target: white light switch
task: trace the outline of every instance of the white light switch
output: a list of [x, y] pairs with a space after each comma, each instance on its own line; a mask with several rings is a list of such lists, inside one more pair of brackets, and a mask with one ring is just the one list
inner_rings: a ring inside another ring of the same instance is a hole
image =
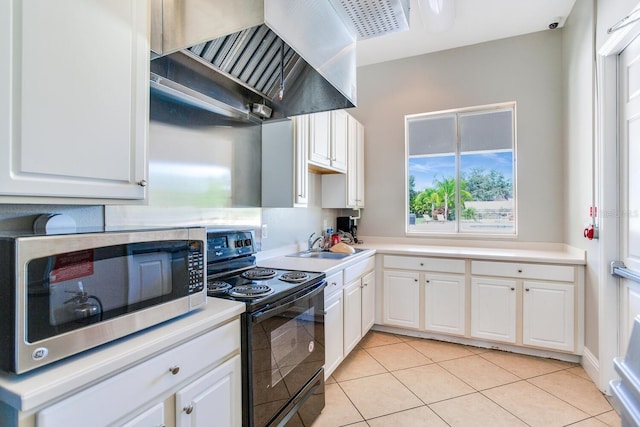
[[268, 235], [268, 229], [267, 224], [263, 224], [261, 230], [261, 235], [262, 239], [266, 239]]

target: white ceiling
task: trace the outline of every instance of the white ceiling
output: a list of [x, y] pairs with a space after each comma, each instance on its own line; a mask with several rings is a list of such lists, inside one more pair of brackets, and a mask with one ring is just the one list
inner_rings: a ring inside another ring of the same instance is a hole
[[561, 18], [559, 28], [562, 27], [576, 0], [456, 0], [456, 15], [453, 28], [441, 33], [428, 33], [424, 28], [419, 12], [417, 0], [411, 0], [410, 30], [378, 37], [357, 42], [357, 66], [363, 66], [443, 50], [540, 31], [547, 30], [550, 23], [556, 18]]

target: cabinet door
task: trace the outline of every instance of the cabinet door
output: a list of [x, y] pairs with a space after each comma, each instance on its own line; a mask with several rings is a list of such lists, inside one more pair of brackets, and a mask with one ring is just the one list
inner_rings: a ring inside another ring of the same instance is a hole
[[237, 355], [232, 358], [176, 393], [175, 397], [176, 407], [176, 427], [198, 427], [211, 426], [214, 419], [215, 425], [226, 426], [240, 426], [242, 417], [241, 400], [241, 356]]
[[516, 343], [516, 280], [488, 278], [477, 278], [473, 277], [471, 287], [471, 337], [511, 343]]
[[361, 208], [365, 206], [364, 193], [364, 126], [355, 119], [349, 115], [348, 118], [348, 155], [347, 178], [347, 207], [356, 208]]
[[464, 335], [465, 331], [465, 312], [466, 304], [465, 293], [466, 289], [465, 282], [465, 276], [459, 275], [435, 275], [427, 274], [425, 278], [425, 329], [431, 331], [459, 335]]
[[373, 325], [375, 321], [375, 272], [372, 271], [362, 277], [361, 281], [362, 291], [362, 328], [362, 336], [366, 335]]
[[0, 113], [0, 129], [6, 129], [0, 140], [0, 195], [119, 199], [144, 199], [145, 193], [149, 82], [148, 1], [114, 0], [67, 0], [63, 1], [33, 0], [28, 1], [6, 0], [0, 8], [0, 14], [11, 15], [10, 25], [0, 28], [0, 45], [4, 54], [0, 64]]
[[309, 161], [322, 166], [331, 166], [331, 161], [330, 145], [331, 139], [331, 127], [330, 112], [320, 112], [320, 113], [309, 114], [310, 135], [309, 144]]
[[165, 426], [164, 411], [164, 403], [160, 402], [128, 422], [122, 425], [122, 427], [151, 427], [149, 426], [158, 427]]
[[295, 173], [294, 184], [294, 207], [306, 207], [308, 203], [308, 168], [307, 164], [308, 154], [309, 132], [309, 116], [299, 116], [294, 118], [295, 133], [294, 142], [295, 151], [294, 162], [294, 169]]
[[344, 353], [343, 352], [344, 338], [343, 329], [344, 325], [343, 318], [343, 292], [338, 292], [329, 298], [325, 303], [325, 378], [326, 380], [342, 361]]
[[344, 294], [344, 354], [347, 354], [355, 347], [362, 337], [361, 321], [362, 317], [361, 305], [362, 293], [360, 278], [346, 285], [343, 292]]
[[575, 325], [574, 320], [575, 316], [574, 307], [574, 285], [557, 283], [524, 281], [523, 286], [524, 290], [523, 299], [523, 344], [552, 349], [573, 352], [574, 348]]
[[347, 168], [347, 156], [348, 134], [348, 113], [343, 110], [335, 110], [331, 112], [331, 128], [332, 132], [331, 145], [331, 166], [335, 169], [342, 172], [346, 172]]
[[407, 271], [384, 271], [383, 294], [383, 324], [404, 327], [415, 328], [419, 328], [420, 324], [419, 313], [419, 307], [420, 303], [419, 298], [420, 292], [419, 273]]

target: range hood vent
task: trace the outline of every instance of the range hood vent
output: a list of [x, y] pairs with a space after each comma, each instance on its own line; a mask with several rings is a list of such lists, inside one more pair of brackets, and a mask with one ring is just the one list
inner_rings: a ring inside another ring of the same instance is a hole
[[258, 94], [269, 100], [277, 99], [281, 88], [287, 86], [287, 82], [293, 81], [300, 73], [304, 66], [304, 61], [291, 47], [287, 45], [271, 30], [264, 24], [187, 48], [187, 53], [193, 54], [195, 58], [202, 61], [253, 90]]
[[[152, 49], [154, 58], [151, 64], [153, 76], [152, 90], [167, 98], [201, 108], [209, 98], [218, 101], [206, 111], [220, 112], [220, 102], [232, 104], [229, 115], [233, 120], [254, 119], [278, 119], [303, 114], [354, 107], [356, 95], [355, 76], [355, 35], [342, 21], [331, 4], [324, 0], [191, 0], [152, 0], [152, 7]], [[216, 33], [223, 24], [227, 28], [238, 28], [236, 32]], [[186, 96], [174, 96], [181, 87], [188, 88]], [[203, 14], [222, 25], [206, 23]], [[253, 25], [245, 25], [257, 19], [262, 19]], [[211, 37], [205, 37], [208, 28]], [[197, 96], [194, 92], [201, 92], [203, 96]]]

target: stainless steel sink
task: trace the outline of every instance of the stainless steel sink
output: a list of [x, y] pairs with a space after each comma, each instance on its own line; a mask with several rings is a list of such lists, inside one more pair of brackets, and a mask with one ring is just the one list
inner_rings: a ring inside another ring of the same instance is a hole
[[326, 251], [307, 251], [299, 252], [294, 254], [286, 255], [289, 257], [310, 258], [325, 259], [343, 259], [350, 256], [357, 254], [365, 250], [366, 249], [355, 249], [355, 253], [342, 253]]

